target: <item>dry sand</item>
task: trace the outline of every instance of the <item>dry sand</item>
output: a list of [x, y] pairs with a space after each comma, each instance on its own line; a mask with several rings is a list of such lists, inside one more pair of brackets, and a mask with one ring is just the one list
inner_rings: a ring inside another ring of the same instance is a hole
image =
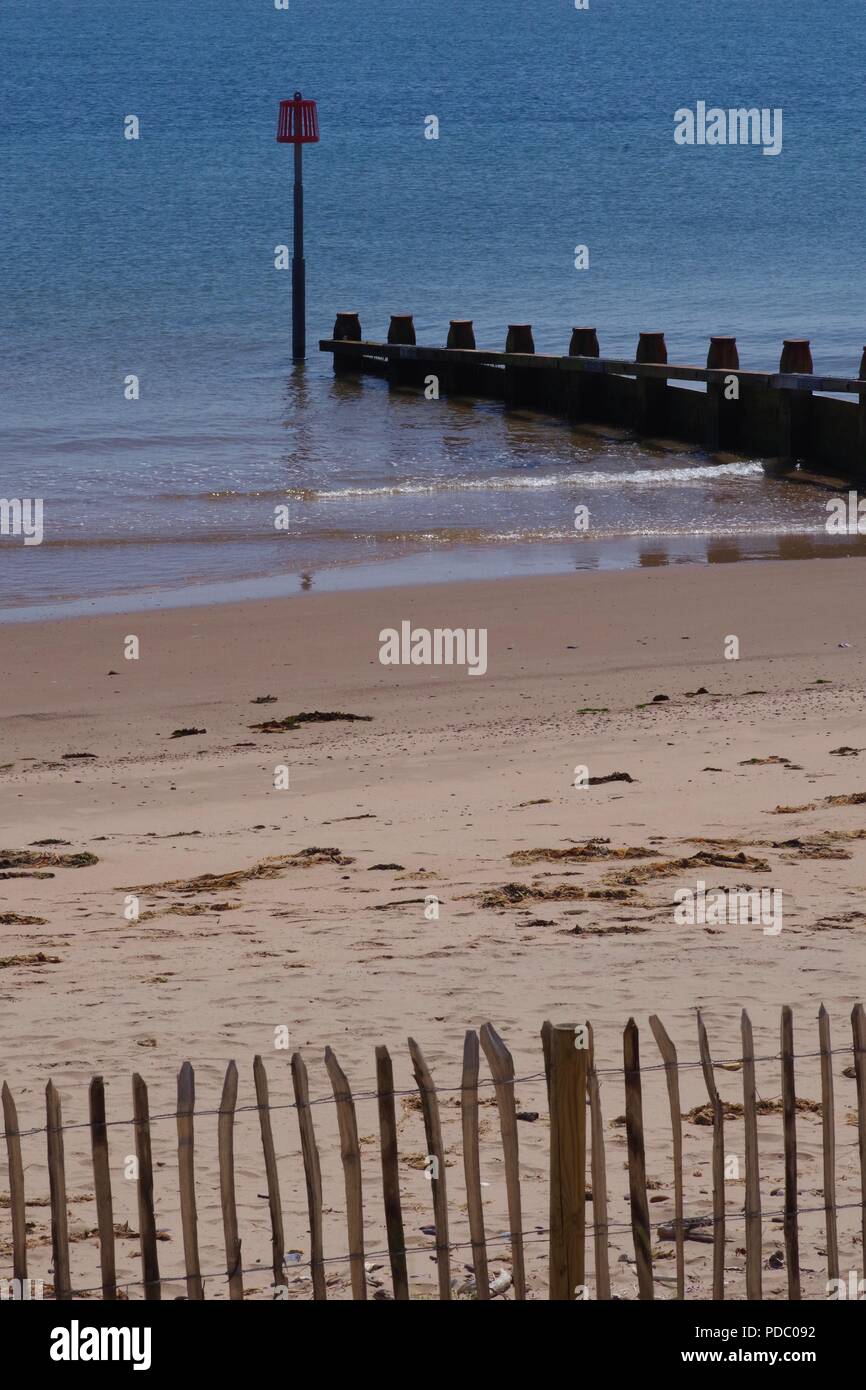
[[[266, 1057], [273, 1104], [291, 1102], [290, 1051], [304, 1052], [315, 1097], [331, 1094], [321, 1055], [330, 1043], [358, 1094], [374, 1088], [374, 1044], [390, 1045], [399, 1088], [413, 1086], [405, 1038], [417, 1038], [439, 1086], [458, 1086], [464, 1031], [491, 1019], [515, 1056], [518, 1109], [540, 1116], [520, 1123], [525, 1230], [547, 1225], [547, 1123], [539, 1032], [542, 1020], [593, 1021], [599, 1067], [621, 1067], [623, 1024], [636, 1017], [645, 1065], [660, 1061], [646, 1019], [658, 1012], [685, 1061], [697, 1059], [695, 1007], [701, 1007], [716, 1058], [738, 1058], [740, 1008], [749, 1008], [759, 1057], [778, 1053], [780, 1005], [793, 1005], [798, 1053], [817, 1051], [817, 1008], [824, 1001], [834, 1026], [839, 1203], [859, 1201], [848, 1014], [864, 990], [866, 805], [826, 801], [866, 792], [866, 618], [860, 600], [863, 561], [850, 559], [665, 569], [365, 592], [1, 628], [3, 849], [96, 855], [87, 867], [0, 865], [0, 889], [0, 1054], [23, 1129], [43, 1124], [45, 1080], [59, 1085], [66, 1124], [86, 1121], [89, 1077], [104, 1074], [111, 1120], [130, 1116], [130, 1072], [146, 1077], [153, 1114], [171, 1116], [180, 1061], [194, 1062], [199, 1108], [215, 1110], [227, 1061], [239, 1063], [241, 1106], [252, 1104], [252, 1055]], [[378, 632], [406, 619], [416, 626], [488, 628], [488, 671], [380, 666]], [[784, 893], [784, 927], [675, 925], [672, 893], [703, 878], [708, 887], [772, 887]], [[270, 1241], [257, 1115], [245, 1110], [237, 1120], [238, 1204], [248, 1285], [267, 1288]], [[626, 1194], [622, 1075], [603, 1074], [614, 1289], [627, 1298], [637, 1293]], [[75, 1286], [99, 1284], [87, 1129], [66, 1134]], [[411, 1096], [398, 1101], [406, 1230], [409, 1245], [426, 1245], [432, 1216], [421, 1117]], [[663, 1071], [643, 1080], [653, 1224], [673, 1216], [669, 1121]], [[173, 1119], [154, 1122], [155, 1187], [163, 1274], [181, 1275]], [[296, 1117], [288, 1107], [274, 1113], [288, 1248], [310, 1256]], [[196, 1125], [203, 1270], [225, 1269], [213, 1115]], [[333, 1105], [314, 1109], [322, 1153], [328, 1255], [346, 1251], [344, 1201]], [[741, 1170], [728, 1184], [727, 1294], [743, 1295], [743, 1123], [730, 1120], [724, 1145]], [[370, 1250], [384, 1247], [375, 1100], [358, 1102]], [[685, 1126], [686, 1215], [712, 1212], [709, 1127]], [[482, 1136], [488, 1234], [507, 1230], [496, 1110], [485, 1105]], [[456, 1096], [443, 1098], [453, 1240], [468, 1241]], [[798, 1116], [801, 1207], [821, 1207], [821, 1118], [807, 1111]], [[781, 1120], [774, 1114], [760, 1120], [764, 1210], [782, 1209]], [[805, 1296], [825, 1296], [824, 1218], [808, 1213], [800, 1221]], [[122, 1176], [131, 1127], [110, 1130], [116, 1221], [138, 1230], [135, 1187]], [[253, 723], [316, 709], [372, 716], [370, 722], [307, 723], [284, 733], [254, 732]], [[48, 1210], [31, 1206], [32, 1274], [51, 1279]], [[862, 1269], [858, 1210], [840, 1212], [841, 1270]], [[43, 1135], [24, 1140], [28, 1196], [47, 1197]], [[711, 1247], [687, 1243], [689, 1291], [707, 1296]], [[544, 1294], [546, 1242], [540, 1231], [526, 1245], [531, 1288]], [[658, 1297], [670, 1296], [673, 1245], [654, 1236]], [[409, 1261], [416, 1294], [435, 1291], [435, 1265], [424, 1251]], [[701, 853], [748, 856], [745, 863], [644, 869]], [[0, 1180], [0, 1274], [11, 1274], [5, 1173]], [[121, 1279], [138, 1278], [138, 1241], [127, 1236], [117, 1248]], [[699, 1068], [682, 1073], [684, 1110], [707, 1100]], [[821, 1097], [816, 1060], [798, 1062], [798, 1094]], [[521, 857], [519, 851], [571, 849], [599, 839], [589, 858]], [[759, 1095], [780, 1096], [778, 1062], [758, 1064]], [[625, 771], [635, 780], [574, 788], [577, 764], [594, 777]], [[741, 1072], [717, 1071], [723, 1097], [741, 1101]], [[781, 1247], [781, 1224], [766, 1220], [764, 1260]], [[309, 1297], [308, 1269], [289, 1270], [292, 1296]], [[766, 1291], [785, 1297], [785, 1269], [767, 1269]], [[348, 1268], [328, 1265], [334, 1295], [346, 1295]], [[369, 1255], [375, 1283], [389, 1287], [386, 1259]], [[509, 883], [533, 890], [516, 903], [496, 891]], [[424, 896], [441, 899], [439, 921], [424, 919]], [[141, 920], [124, 919], [128, 893], [140, 897]], [[140, 659], [124, 659], [124, 638], [139, 636]], [[739, 637], [740, 660], [723, 658], [727, 636]], [[266, 865], [268, 873], [189, 884]], [[274, 789], [277, 765], [289, 767], [289, 789]], [[652, 853], [620, 859], [605, 852], [626, 847]], [[192, 727], [206, 732], [172, 740], [172, 730]], [[207, 1295], [226, 1295], [218, 1272]], [[42, 952], [48, 962], [6, 964]], [[454, 1251], [456, 1276], [470, 1254]], [[274, 1047], [284, 1025], [290, 1050]]]

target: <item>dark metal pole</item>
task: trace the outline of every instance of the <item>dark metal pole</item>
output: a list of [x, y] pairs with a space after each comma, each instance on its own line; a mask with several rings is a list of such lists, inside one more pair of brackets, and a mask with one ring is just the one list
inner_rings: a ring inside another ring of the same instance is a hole
[[297, 361], [305, 359], [305, 279], [303, 207], [302, 158], [303, 146], [298, 142], [294, 147], [294, 241], [292, 267], [292, 327], [293, 359]]

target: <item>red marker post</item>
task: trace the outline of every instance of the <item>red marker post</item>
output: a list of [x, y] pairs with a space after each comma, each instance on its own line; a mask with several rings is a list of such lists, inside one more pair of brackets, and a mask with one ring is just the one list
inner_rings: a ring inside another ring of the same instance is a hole
[[276, 142], [294, 144], [294, 240], [292, 266], [292, 359], [298, 361], [305, 359], [305, 283], [302, 151], [304, 144], [320, 142], [316, 101], [302, 99], [301, 93], [296, 91], [293, 99], [280, 101]]

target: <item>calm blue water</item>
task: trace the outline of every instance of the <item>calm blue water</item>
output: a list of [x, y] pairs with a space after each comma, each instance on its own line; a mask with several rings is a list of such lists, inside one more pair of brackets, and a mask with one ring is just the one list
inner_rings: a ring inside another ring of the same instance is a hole
[[[414, 312], [419, 341], [443, 343], [449, 317], [473, 317], [480, 344], [502, 346], [508, 321], [532, 321], [539, 350], [565, 350], [573, 323], [597, 324], [603, 352], [631, 355], [640, 329], [664, 329], [672, 361], [703, 361], [710, 333], [735, 333], [743, 367], [775, 367], [783, 336], [811, 337], [817, 371], [855, 371], [866, 336], [862, 282], [866, 27], [861, 2], [593, 0], [585, 13], [568, 0], [433, 0], [293, 0], [283, 13], [269, 0], [146, 0], [5, 0], [0, 15], [0, 496], [44, 496], [47, 536], [38, 548], [0, 537], [0, 606], [267, 577], [333, 574], [338, 567], [398, 562], [401, 577], [456, 565], [512, 569], [706, 558], [709, 548], [767, 554], [823, 527], [821, 494], [767, 481], [755, 465], [725, 469], [695, 455], [659, 454], [487, 407], [424, 402], [376, 383], [336, 383], [316, 347], [339, 309], [358, 309], [368, 336], [383, 336], [390, 312]], [[318, 100], [323, 141], [306, 152], [309, 363], [290, 365], [290, 274], [273, 269], [274, 246], [291, 240], [291, 151], [274, 142], [277, 102], [298, 87]], [[702, 100], [723, 106], [783, 107], [784, 149], [777, 159], [750, 148], [678, 148], [672, 138], [674, 109]], [[594, 535], [575, 539], [570, 518], [578, 501], [592, 504]], [[273, 505], [290, 501], [291, 532], [273, 533]], [[141, 400], [123, 400], [126, 374], [141, 377]], [[575, 244], [589, 244], [591, 270], [574, 270]], [[140, 117], [141, 139], [123, 139], [125, 115]], [[424, 139], [424, 117], [439, 116], [440, 140]]]

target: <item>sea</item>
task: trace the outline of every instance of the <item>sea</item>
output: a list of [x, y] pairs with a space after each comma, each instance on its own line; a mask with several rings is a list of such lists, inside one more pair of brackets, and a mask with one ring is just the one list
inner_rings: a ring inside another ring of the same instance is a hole
[[[862, 0], [667, 0], [401, 0], [1, 0], [0, 30], [0, 497], [44, 499], [42, 544], [0, 535], [0, 620], [353, 587], [609, 568], [839, 553], [859, 543], [826, 535], [826, 490], [767, 476], [762, 462], [640, 442], [620, 432], [595, 432], [486, 401], [425, 397], [376, 379], [338, 378], [317, 341], [330, 335], [337, 311], [358, 311], [366, 338], [384, 338], [391, 313], [413, 313], [419, 342], [442, 345], [451, 318], [472, 318], [479, 346], [503, 347], [508, 323], [531, 322], [538, 351], [566, 352], [573, 325], [595, 325], [603, 354], [632, 357], [641, 330], [665, 332], [670, 362], [704, 363], [710, 334], [736, 335], [742, 367], [776, 371], [784, 337], [810, 338], [817, 372], [855, 375], [866, 338], [863, 286], [863, 187], [866, 164], [866, 27]], [[278, 103], [298, 90], [318, 103], [321, 141], [305, 149], [308, 359], [291, 360], [291, 273], [276, 266], [292, 231], [292, 151], [275, 140]], [[697, 105], [782, 109], [783, 145], [777, 156], [752, 146], [681, 146], [674, 141], [674, 112]], [[585, 533], [573, 528], [577, 505], [592, 516]]]

